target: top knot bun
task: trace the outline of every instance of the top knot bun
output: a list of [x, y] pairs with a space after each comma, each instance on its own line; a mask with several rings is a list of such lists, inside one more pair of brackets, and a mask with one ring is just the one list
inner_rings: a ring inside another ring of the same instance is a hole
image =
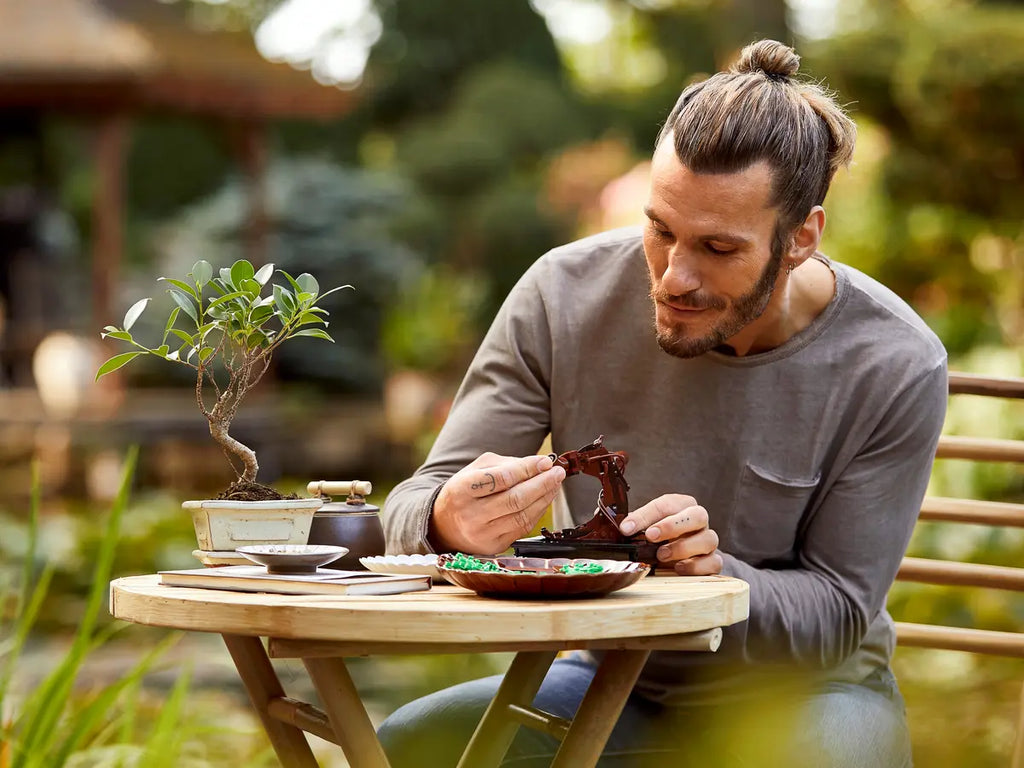
[[798, 71], [800, 58], [792, 48], [777, 41], [767, 39], [758, 41], [746, 46], [741, 52], [739, 58], [729, 70], [736, 74], [762, 72], [771, 79], [789, 79]]

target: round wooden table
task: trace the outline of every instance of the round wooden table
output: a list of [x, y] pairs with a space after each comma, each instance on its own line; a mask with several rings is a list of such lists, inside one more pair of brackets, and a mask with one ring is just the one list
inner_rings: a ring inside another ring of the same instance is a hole
[[[459, 766], [499, 765], [520, 724], [538, 728], [563, 739], [552, 765], [567, 768], [594, 766], [651, 650], [715, 651], [721, 639], [721, 627], [745, 620], [748, 610], [748, 584], [729, 577], [648, 577], [625, 589], [600, 598], [579, 600], [501, 600], [484, 598], [455, 586], [435, 586], [430, 591], [381, 596], [299, 596], [162, 586], [158, 574], [117, 579], [110, 584], [110, 610], [114, 617], [141, 624], [221, 634], [283, 766], [316, 767], [304, 730], [340, 745], [353, 768], [383, 768], [388, 763], [343, 660], [345, 656], [416, 653], [513, 652], [517, 653], [496, 696], [467, 747]], [[557, 652], [568, 649], [607, 650], [575, 718], [570, 722], [532, 708], [532, 701]], [[286, 697], [270, 658], [302, 658], [326, 711]]]

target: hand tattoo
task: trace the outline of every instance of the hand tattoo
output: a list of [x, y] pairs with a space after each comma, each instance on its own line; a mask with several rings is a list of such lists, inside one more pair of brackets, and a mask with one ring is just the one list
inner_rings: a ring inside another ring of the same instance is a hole
[[[496, 488], [496, 481], [494, 476], [490, 473], [485, 473], [489, 481], [489, 489], [492, 493]], [[471, 485], [472, 490], [478, 490], [488, 487], [488, 482], [476, 482]]]

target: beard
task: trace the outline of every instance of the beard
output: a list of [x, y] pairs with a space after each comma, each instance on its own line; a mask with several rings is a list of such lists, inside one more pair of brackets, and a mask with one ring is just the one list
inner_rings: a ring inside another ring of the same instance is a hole
[[[732, 309], [708, 332], [701, 336], [688, 335], [683, 327], [660, 328], [655, 318], [655, 330], [658, 344], [668, 354], [681, 358], [692, 358], [703, 354], [721, 345], [759, 317], [765, 310], [771, 298], [781, 267], [783, 254], [782, 249], [773, 247], [771, 256], [762, 273], [751, 290], [742, 296], [732, 305]], [[656, 308], [657, 301], [669, 302], [675, 305], [698, 309], [727, 310], [730, 304], [721, 297], [697, 292], [676, 296], [661, 291], [652, 285], [650, 294]]]

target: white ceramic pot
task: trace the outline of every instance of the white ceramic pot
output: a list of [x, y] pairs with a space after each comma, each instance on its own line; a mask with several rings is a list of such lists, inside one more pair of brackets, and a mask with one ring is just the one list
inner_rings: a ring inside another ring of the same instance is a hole
[[201, 500], [184, 501], [182, 507], [191, 512], [199, 549], [205, 551], [232, 551], [240, 546], [258, 544], [307, 544], [314, 512], [324, 504], [324, 498], [303, 498], [261, 501]]

